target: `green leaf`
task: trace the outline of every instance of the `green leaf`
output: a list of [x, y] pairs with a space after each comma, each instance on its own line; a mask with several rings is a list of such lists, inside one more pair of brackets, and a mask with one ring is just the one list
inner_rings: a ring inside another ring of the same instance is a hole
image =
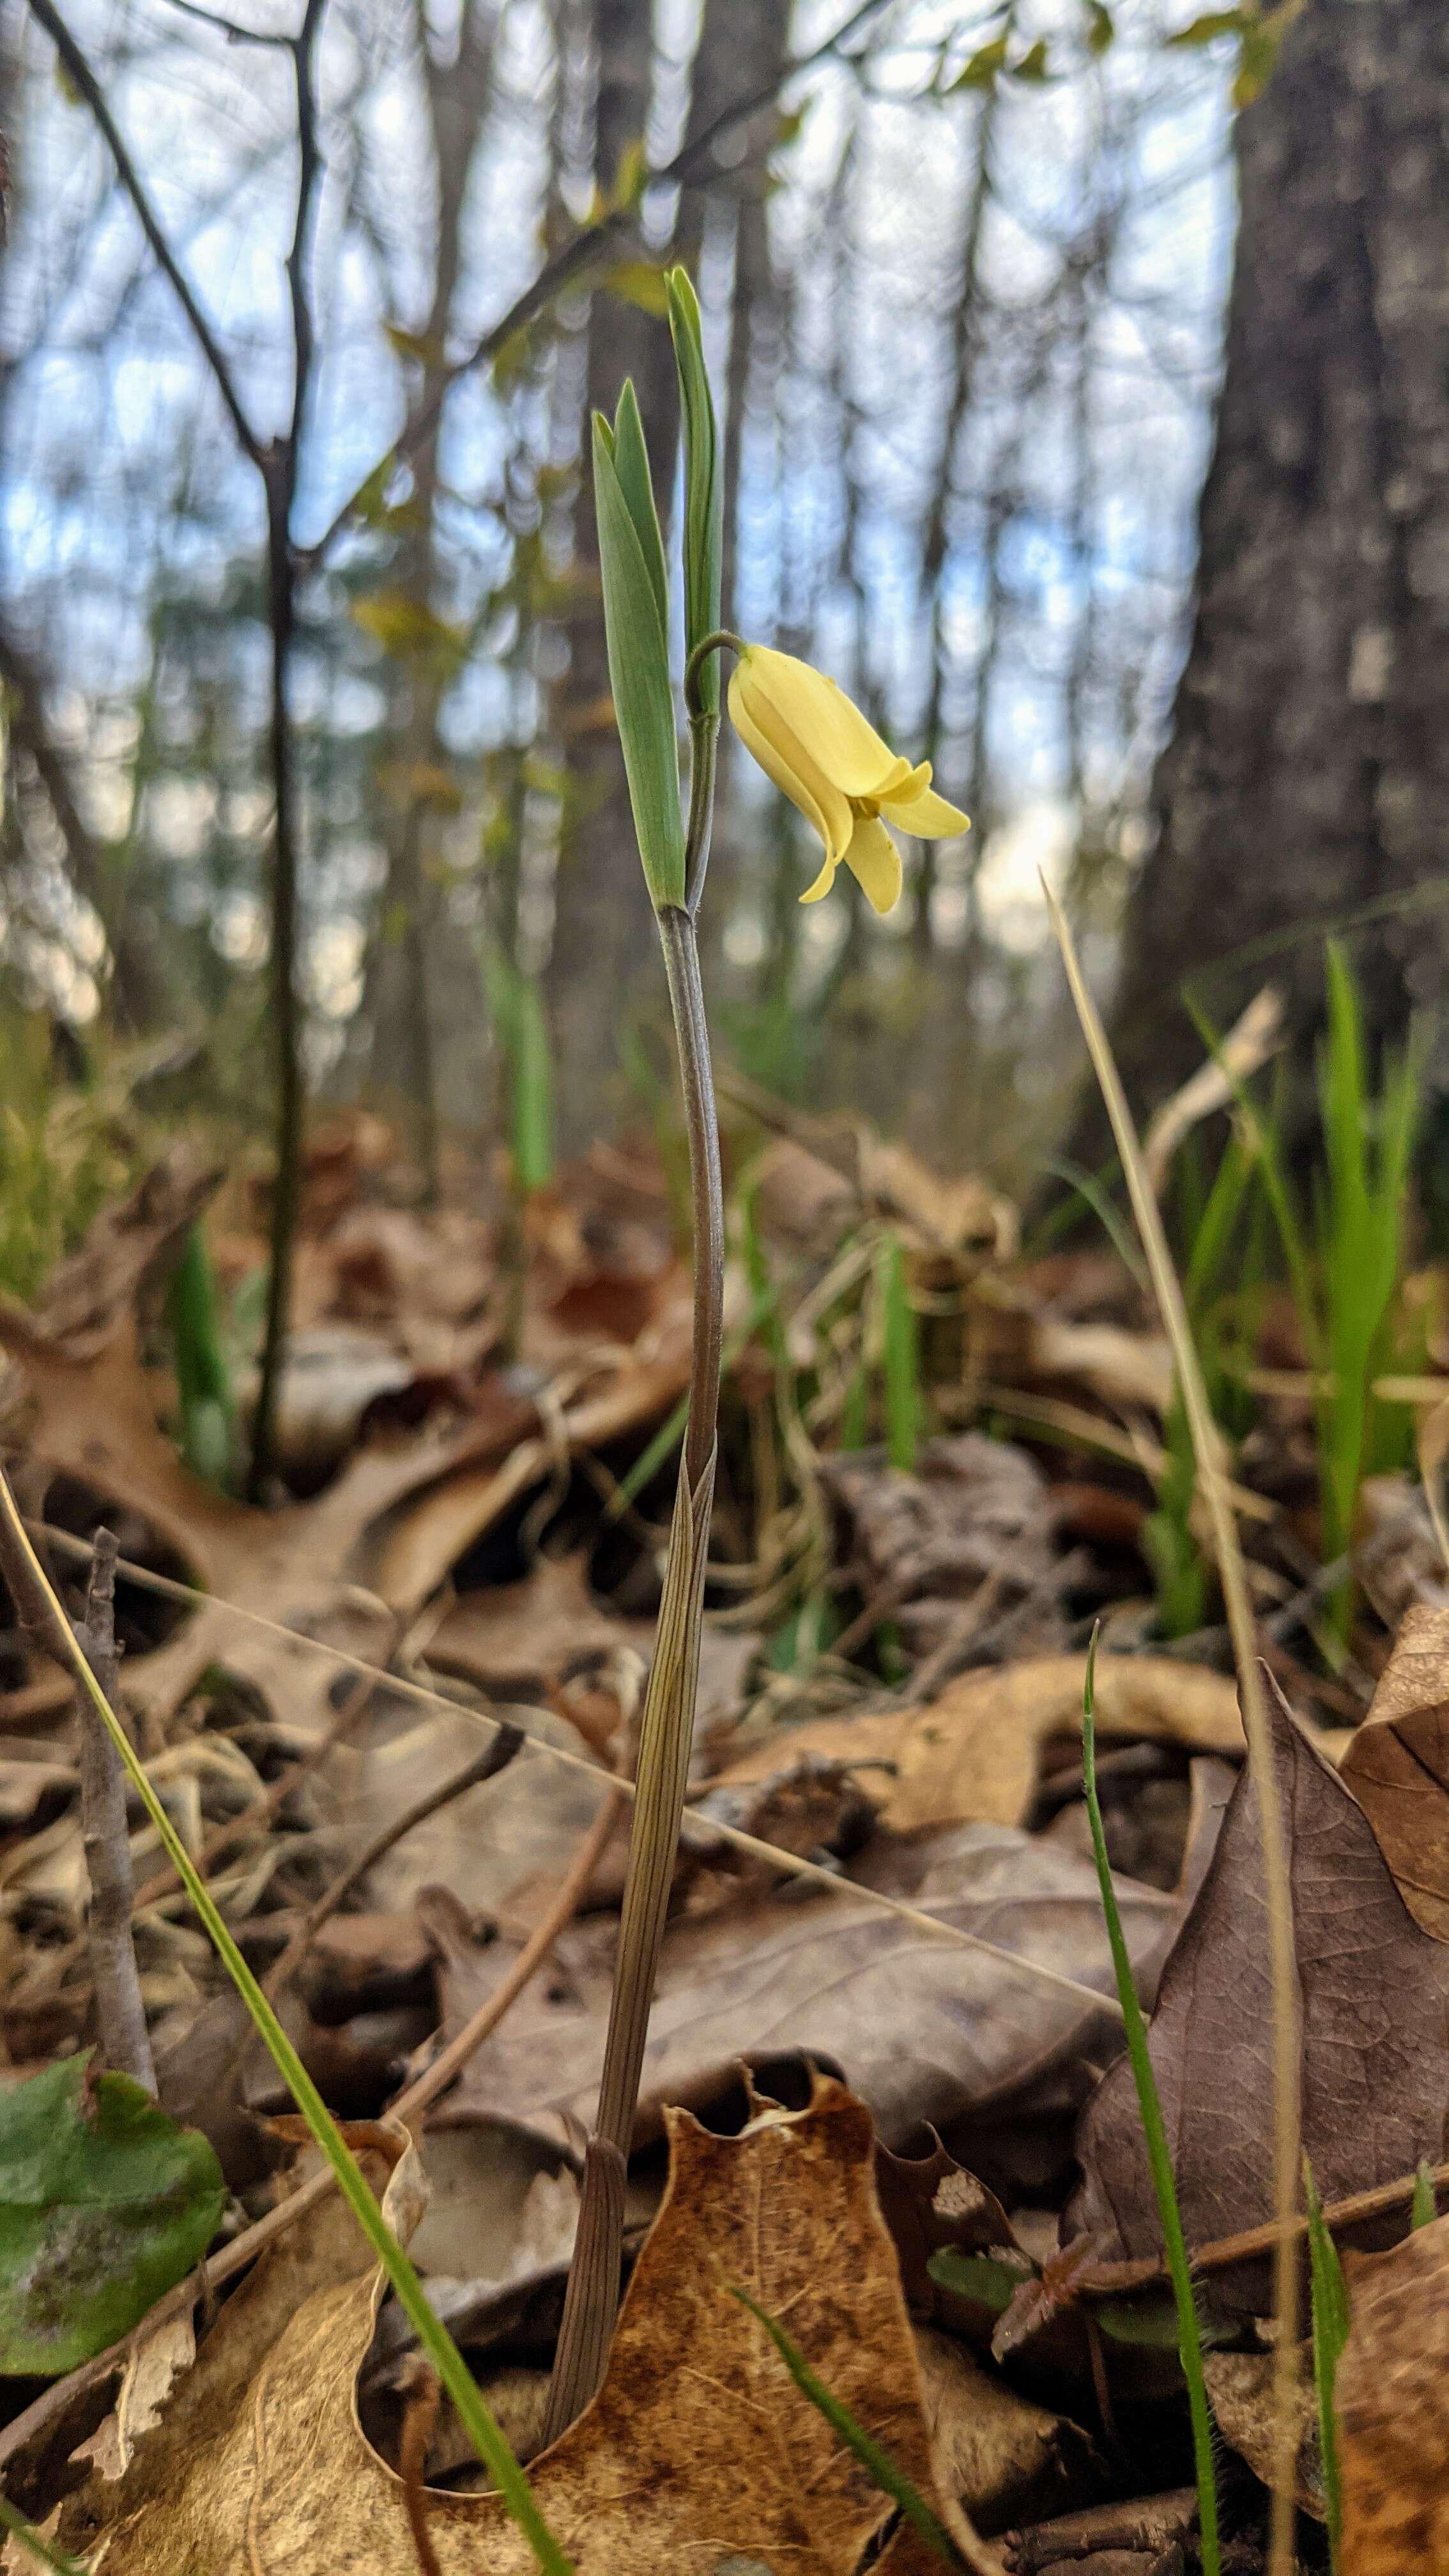
[[656, 574], [652, 572], [616, 464], [616, 438], [600, 415], [595, 414], [593, 448], [595, 494], [610, 679], [642, 865], [654, 907], [683, 906], [685, 891], [684, 837], [679, 797], [679, 768], [665, 626], [661, 616]]
[[1411, 2233], [1434, 2222], [1437, 2216], [1437, 2197], [1432, 2168], [1426, 2159], [1420, 2161], [1415, 2176], [1411, 2218]]
[[216, 2154], [201, 2132], [179, 2127], [130, 2077], [94, 2071], [88, 2053], [57, 2062], [0, 2095], [0, 2374], [61, 2376], [126, 2333], [201, 2258], [217, 2228], [227, 2196]]
[[1342, 2528], [1342, 2484], [1334, 2394], [1337, 2368], [1350, 2331], [1349, 2301], [1338, 2251], [1325, 2220], [1322, 2205], [1307, 2157], [1303, 2158], [1310, 2262], [1311, 2314], [1314, 2377], [1317, 2402], [1325, 2514], [1331, 2567], [1338, 2571]]
[[613, 461], [620, 488], [634, 524], [656, 599], [660, 628], [667, 646], [668, 624], [668, 579], [661, 532], [656, 509], [647, 444], [632, 380], [626, 379], [619, 397], [613, 429]]
[[1254, 17], [1240, 7], [1201, 14], [1186, 27], [1165, 40], [1169, 49], [1202, 47], [1227, 34], [1241, 35], [1256, 23]]
[[641, 259], [617, 262], [599, 275], [597, 283], [600, 288], [657, 318], [663, 319], [668, 311], [668, 291], [665, 271], [659, 264]]
[[944, 2248], [928, 2256], [926, 2269], [933, 2282], [998, 2314], [1004, 2313], [1024, 2281], [1033, 2277], [1029, 2262], [988, 2254], [970, 2255]]
[[350, 611], [355, 624], [376, 641], [394, 660], [429, 659], [448, 672], [458, 669], [466, 655], [467, 641], [464, 631], [442, 619], [431, 607], [399, 586], [390, 586], [354, 601]]
[[[675, 267], [668, 276], [669, 318], [680, 388], [685, 464], [684, 565], [686, 654], [721, 624], [722, 509], [716, 416], [704, 357], [700, 311], [692, 283], [683, 267]], [[712, 654], [699, 673], [699, 702], [711, 713], [719, 707], [719, 655]]]
[[988, 89], [993, 87], [997, 76], [1005, 66], [1007, 50], [1007, 37], [1002, 35], [977, 49], [951, 85], [947, 95], [957, 90], [973, 88]]

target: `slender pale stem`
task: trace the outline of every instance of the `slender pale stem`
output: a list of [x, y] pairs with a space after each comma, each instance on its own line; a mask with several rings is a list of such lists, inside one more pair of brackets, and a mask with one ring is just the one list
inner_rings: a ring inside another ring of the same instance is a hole
[[631, 2145], [651, 2006], [677, 1852], [693, 1734], [723, 1335], [724, 1215], [717, 1118], [694, 917], [708, 855], [717, 717], [692, 697], [697, 654], [687, 682], [694, 763], [685, 865], [691, 908], [664, 907], [658, 917], [678, 1054], [690, 1158], [694, 1235], [693, 1347], [688, 1415], [654, 1655], [641, 1724], [634, 1814], [596, 2125], [587, 2153], [578, 2236], [562, 2319], [544, 2436], [552, 2442], [590, 2401], [602, 2381], [618, 2303], [627, 2159]]

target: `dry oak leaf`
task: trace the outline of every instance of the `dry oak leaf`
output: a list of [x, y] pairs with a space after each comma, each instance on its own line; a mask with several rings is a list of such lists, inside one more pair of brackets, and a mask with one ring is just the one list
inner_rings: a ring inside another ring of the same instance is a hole
[[[1057, 1736], [1079, 1739], [1086, 1658], [1081, 1655], [1049, 1655], [961, 1675], [927, 1707], [809, 1721], [792, 1731], [777, 1729], [718, 1776], [729, 1784], [761, 1778], [787, 1758], [808, 1752], [860, 1764], [862, 1785], [881, 1803], [883, 1823], [898, 1833], [963, 1821], [1026, 1825], [1036, 1795], [1045, 1746]], [[1147, 1740], [1179, 1745], [1192, 1752], [1241, 1758], [1245, 1745], [1234, 1682], [1219, 1673], [1166, 1656], [1101, 1655], [1096, 1666], [1097, 1731], [1102, 1740]]]
[[[1303, 2144], [1325, 2202], [1378, 2185], [1441, 2155], [1448, 2077], [1449, 1951], [1420, 1931], [1404, 1907], [1363, 1812], [1265, 1674], [1269, 1723], [1287, 1833], [1302, 2023]], [[1165, 1964], [1149, 2037], [1188, 2242], [1202, 2245], [1270, 2218], [1273, 2159], [1272, 2010], [1258, 1799], [1250, 1765], [1240, 1776], [1200, 1889]], [[1064, 2235], [1090, 2234], [1106, 2256], [1157, 2254], [1161, 2235], [1131, 2070], [1124, 2057], [1105, 2075], [1083, 2110], [1076, 2140], [1084, 2181], [1064, 2221]], [[1222, 2296], [1251, 2309], [1267, 2278], [1261, 2265]]]
[[[714, 2137], [683, 2112], [670, 2114], [671, 2180], [622, 2309], [604, 2387], [588, 2411], [530, 2472], [537, 2503], [580, 2576], [711, 2576], [732, 2552], [783, 2576], [850, 2576], [891, 2519], [892, 2508], [789, 2379], [762, 2328], [728, 2292], [733, 2283], [783, 2319], [823, 2379], [933, 2503], [932, 2468], [916, 2359], [891, 2245], [874, 2199], [870, 2116], [842, 2087], [822, 2080], [807, 2111], [762, 2109], [739, 2138]], [[213, 2576], [417, 2576], [400, 2482], [361, 2435], [353, 2391], [382, 2292], [376, 2274], [308, 2300], [280, 2336], [233, 2420], [190, 2456], [170, 2490], [113, 2533], [96, 2563], [107, 2576], [172, 2576], [193, 2565]], [[428, 2524], [443, 2576], [533, 2576], [533, 2555], [496, 2497], [432, 2492]], [[873, 2562], [892, 2576], [927, 2576], [937, 2565], [905, 2531]]]
[[1388, 2253], [1344, 2256], [1352, 2313], [1351, 2333], [1338, 2365], [1335, 2390], [1339, 2418], [1343, 2513], [1340, 2571], [1348, 2576], [1447, 2576], [1449, 2560], [1449, 2218], [1442, 2218], [1410, 2234]]
[[1441, 1942], [1449, 1942], [1449, 1609], [1421, 1605], [1408, 1608], [1366, 1718], [1350, 1741], [1341, 1772], [1367, 1816], [1402, 1899], [1420, 1928]]

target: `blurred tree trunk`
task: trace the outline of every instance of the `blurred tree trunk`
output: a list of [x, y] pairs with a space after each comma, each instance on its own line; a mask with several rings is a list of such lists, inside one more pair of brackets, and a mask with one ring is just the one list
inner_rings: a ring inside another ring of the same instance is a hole
[[[1285, 990], [1295, 1032], [1317, 1021], [1322, 990], [1321, 923], [1417, 887], [1449, 887], [1449, 24], [1441, 0], [1310, 0], [1262, 96], [1240, 119], [1241, 224], [1215, 453], [1203, 497], [1196, 624], [1155, 789], [1161, 829], [1129, 904], [1114, 1033], [1128, 1087], [1142, 1108], [1171, 1091], [1203, 1052], [1180, 994], [1190, 977], [1213, 1021], [1224, 1026], [1269, 975]], [[1449, 908], [1389, 910], [1351, 946], [1375, 1038], [1399, 1035], [1411, 1005], [1443, 996]], [[1075, 1150], [1096, 1160], [1105, 1134], [1093, 1105]], [[1305, 935], [1251, 961], [1238, 952], [1297, 930]]]
[[[633, 377], [646, 429], [662, 513], [667, 510], [676, 445], [677, 397], [669, 332], [661, 319], [596, 285], [588, 321], [585, 408], [581, 431], [582, 478], [575, 518], [576, 612], [572, 623], [566, 703], [560, 713], [570, 767], [569, 818], [558, 860], [554, 936], [546, 983], [559, 1066], [559, 1135], [565, 1150], [577, 1149], [608, 1127], [619, 1104], [619, 1040], [627, 1023], [659, 995], [657, 939], [634, 839], [622, 759], [611, 711], [589, 459], [590, 421], [595, 408], [612, 416], [624, 378]], [[653, 87], [652, 0], [594, 0], [591, 32], [596, 65], [594, 173], [600, 194], [612, 196], [634, 153], [644, 149]]]
[[[441, 834], [449, 803], [437, 793], [451, 766], [436, 729], [446, 682], [435, 660], [417, 652], [391, 665], [397, 747], [383, 782], [389, 870], [369, 958], [362, 1024], [367, 1031], [370, 1083], [405, 1095], [413, 1111], [414, 1145], [426, 1187], [436, 1180], [440, 1112], [461, 1123], [478, 1124], [484, 1099], [483, 1017], [478, 964], [470, 942], [451, 930], [441, 880]], [[446, 347], [463, 259], [462, 228], [471, 174], [489, 105], [497, 12], [493, 0], [465, 0], [453, 60], [442, 61], [433, 46], [422, 0], [416, 0], [416, 39], [424, 74], [437, 192], [437, 242], [430, 309], [422, 333], [423, 358], [416, 400], [420, 410], [435, 400], [445, 383]], [[439, 431], [436, 426], [413, 454], [413, 513], [393, 571], [397, 586], [423, 607], [439, 608], [436, 509], [439, 493]], [[447, 1062], [447, 1096], [440, 1099], [440, 1068]]]

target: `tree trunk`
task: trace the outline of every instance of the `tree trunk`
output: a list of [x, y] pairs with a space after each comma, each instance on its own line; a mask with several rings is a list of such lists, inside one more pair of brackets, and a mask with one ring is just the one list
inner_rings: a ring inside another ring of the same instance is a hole
[[[1114, 1033], [1128, 1087], [1144, 1109], [1171, 1090], [1203, 1053], [1181, 993], [1189, 981], [1220, 1028], [1269, 976], [1282, 988], [1299, 1038], [1320, 1018], [1323, 932], [1365, 905], [1384, 909], [1350, 944], [1374, 1039], [1401, 1035], [1409, 1008], [1441, 996], [1449, 934], [1449, 856], [1449, 21], [1440, 0], [1311, 0], [1261, 97], [1240, 119], [1241, 224], [1215, 453], [1203, 497], [1197, 618], [1155, 791], [1161, 831], [1130, 901]], [[1078, 1149], [1096, 1156], [1104, 1130], [1089, 1114]]]
[[[619, 1040], [630, 1018], [653, 1005], [661, 990], [652, 911], [635, 843], [620, 746], [611, 715], [589, 456], [589, 422], [595, 408], [611, 417], [625, 376], [635, 379], [662, 513], [667, 509], [677, 432], [677, 396], [669, 332], [662, 320], [597, 287], [588, 323], [586, 407], [582, 431], [583, 476], [576, 515], [577, 613], [573, 621], [564, 724], [570, 748], [570, 815], [558, 861], [554, 939], [547, 980], [552, 1025], [559, 1058], [559, 1122], [562, 1145], [574, 1151], [608, 1128], [619, 1105]], [[595, 0], [592, 25], [596, 59], [595, 178], [602, 195], [613, 192], [624, 156], [644, 145], [654, 80], [651, 0]]]

